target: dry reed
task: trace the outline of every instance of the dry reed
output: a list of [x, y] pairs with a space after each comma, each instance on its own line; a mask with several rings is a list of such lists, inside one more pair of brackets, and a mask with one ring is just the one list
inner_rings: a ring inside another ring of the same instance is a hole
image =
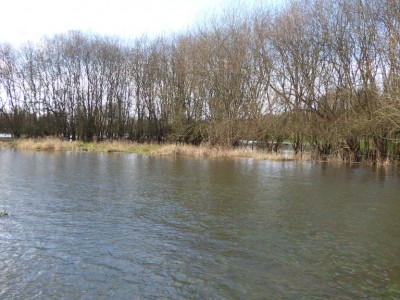
[[213, 147], [206, 145], [199, 146], [187, 145], [177, 145], [170, 144], [166, 145], [163, 145], [156, 149], [153, 154], [164, 155], [187, 156], [199, 158], [227, 158], [231, 157], [244, 158], [250, 158], [264, 160], [293, 160], [298, 159], [290, 152], [283, 152], [273, 153], [260, 150], [254, 150], [243, 148], [235, 148]]
[[82, 151], [95, 152], [106, 152], [110, 153], [115, 152], [145, 154], [152, 155], [175, 156], [184, 156], [200, 158], [228, 158], [232, 157], [243, 158], [251, 158], [261, 160], [308, 160], [311, 158], [307, 155], [303, 155], [302, 157], [296, 156], [290, 151], [285, 151], [274, 153], [261, 150], [254, 150], [243, 148], [213, 147], [209, 145], [205, 145], [197, 146], [181, 144], [165, 144], [161, 145], [155, 144], [142, 144], [126, 141], [103, 141], [96, 143], [88, 143], [77, 141], [65, 141], [54, 138], [45, 138], [41, 139], [17, 139], [10, 142], [3, 143], [3, 145], [7, 144], [15, 149], [22, 150], [45, 151], [69, 151], [78, 152]]
[[11, 144], [12, 147], [19, 150], [24, 150], [45, 151], [80, 151], [81, 149], [79, 142], [72, 141], [70, 142], [57, 139], [53, 138], [44, 138], [42, 139], [17, 139], [12, 141]]

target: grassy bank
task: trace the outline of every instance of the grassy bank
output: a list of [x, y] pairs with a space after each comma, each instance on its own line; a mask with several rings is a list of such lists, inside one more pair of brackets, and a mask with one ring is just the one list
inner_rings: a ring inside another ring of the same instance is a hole
[[[216, 158], [222, 158], [235, 157], [250, 158], [266, 160], [292, 160], [296, 159], [293, 155], [286, 153], [272, 153], [263, 151], [259, 151], [242, 148], [227, 148], [213, 147], [206, 145], [198, 146], [175, 144], [142, 144], [125, 141], [104, 141], [96, 143], [89, 143], [78, 141], [64, 141], [53, 138], [46, 138], [44, 139], [16, 139], [9, 141], [0, 141], [0, 146], [6, 147], [10, 147], [17, 150], [48, 151], [98, 152], [109, 153], [115, 152], [126, 153], [131, 153], [153, 155], [178, 156], [185, 156], [201, 158], [203, 157]], [[307, 156], [301, 159], [307, 159]]]

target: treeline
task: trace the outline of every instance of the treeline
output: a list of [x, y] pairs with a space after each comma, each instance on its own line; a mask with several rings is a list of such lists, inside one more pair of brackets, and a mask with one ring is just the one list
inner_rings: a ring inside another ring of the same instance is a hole
[[244, 140], [257, 142], [271, 151], [278, 151], [283, 141], [290, 141], [295, 152], [301, 154], [306, 144], [312, 147], [314, 158], [336, 157], [353, 161], [367, 160], [378, 162], [397, 159], [400, 152], [400, 2], [395, 0], [305, 0], [288, 2], [284, 8], [277, 10], [261, 7], [245, 11], [233, 8], [185, 33], [177, 35], [150, 39], [144, 37], [128, 42], [114, 38], [89, 35], [79, 32], [71, 32], [45, 39], [37, 44], [28, 44], [17, 49], [5, 44], [0, 45], [0, 131], [12, 133], [15, 137], [26, 136], [34, 137], [50, 135], [83, 140], [125, 138], [140, 142], [152, 141], [233, 146]]

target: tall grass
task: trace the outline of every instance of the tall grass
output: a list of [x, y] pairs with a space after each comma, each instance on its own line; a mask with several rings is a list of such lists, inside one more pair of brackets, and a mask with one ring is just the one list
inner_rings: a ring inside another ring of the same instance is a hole
[[90, 143], [79, 141], [66, 141], [54, 138], [45, 138], [41, 139], [16, 139], [8, 144], [13, 148], [19, 150], [48, 151], [53, 151], [94, 152], [113, 152], [136, 153], [144, 154], [151, 152], [154, 146], [150, 144], [140, 144], [123, 141], [105, 141], [97, 143]]
[[[184, 144], [166, 144], [138, 143], [127, 141], [103, 141], [99, 142], [65, 141], [55, 138], [43, 138], [39, 139], [26, 139], [0, 140], [0, 147], [10, 147], [19, 150], [44, 151], [56, 151], [61, 152], [65, 151], [80, 152], [106, 152], [111, 153], [113, 152], [168, 156], [185, 156], [199, 158], [249, 158], [261, 160], [277, 160], [282, 161], [295, 160], [308, 161], [312, 160], [316, 161], [333, 162], [342, 162], [357, 163], [345, 159], [342, 153], [336, 152], [323, 158], [317, 157], [311, 152], [305, 152], [295, 155], [293, 151], [270, 152], [263, 150], [253, 150], [249, 148], [217, 147], [213, 147], [207, 144], [199, 146], [188, 145]], [[379, 165], [387, 165], [391, 163], [389, 157], [384, 160], [380, 161]], [[375, 164], [375, 161], [366, 159], [368, 160], [362, 160], [362, 164]]]
[[208, 145], [197, 146], [189, 145], [181, 145], [169, 144], [167, 145], [163, 145], [156, 149], [152, 154], [164, 155], [187, 156], [199, 158], [227, 158], [232, 157], [245, 158], [249, 158], [267, 160], [292, 160], [299, 159], [299, 157], [295, 157], [293, 153], [284, 152], [274, 153], [268, 152], [261, 150], [253, 150], [245, 148], [234, 148], [212, 147]]
[[18, 150], [45, 151], [66, 151], [81, 152], [85, 151], [90, 152], [111, 152], [131, 153], [153, 155], [176, 156], [186, 156], [200, 158], [226, 158], [230, 157], [249, 158], [264, 160], [306, 160], [310, 157], [296, 157], [292, 152], [285, 152], [273, 153], [260, 150], [254, 150], [243, 148], [234, 148], [212, 147], [209, 145], [196, 146], [181, 144], [165, 144], [161, 145], [155, 144], [142, 144], [126, 141], [104, 141], [96, 143], [90, 143], [78, 141], [64, 141], [54, 138], [45, 138], [41, 139], [16, 139], [10, 142], [4, 144]]
[[47, 151], [81, 151], [82, 149], [79, 142], [73, 141], [69, 142], [53, 138], [44, 138], [42, 139], [17, 139], [13, 140], [10, 144], [12, 148], [19, 150]]

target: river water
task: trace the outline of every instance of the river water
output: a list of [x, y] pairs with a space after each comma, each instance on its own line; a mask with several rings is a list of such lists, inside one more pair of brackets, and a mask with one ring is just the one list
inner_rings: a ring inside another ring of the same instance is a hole
[[365, 299], [400, 298], [400, 172], [398, 167], [366, 167], [304, 162], [275, 162], [246, 159], [195, 159], [117, 154], [23, 152], [3, 149], [0, 153], [0, 206], [9, 212], [10, 216], [0, 218], [0, 299], [208, 299]]

